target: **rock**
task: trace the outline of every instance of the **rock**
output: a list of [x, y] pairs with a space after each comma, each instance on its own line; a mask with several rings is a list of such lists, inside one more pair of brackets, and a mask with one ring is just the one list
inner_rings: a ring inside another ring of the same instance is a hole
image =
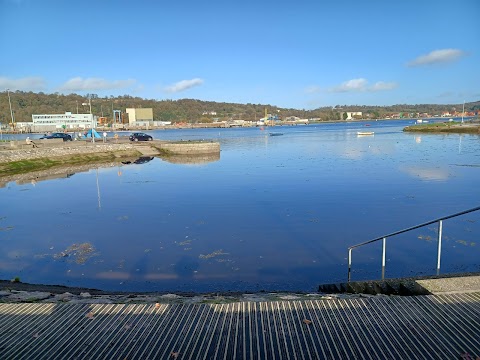
[[74, 295], [68, 292], [67, 292], [60, 294], [56, 294], [54, 298], [54, 300], [58, 301], [67, 302], [71, 300], [74, 296]]
[[181, 298], [181, 296], [173, 294], [164, 294], [166, 295], [162, 295], [161, 294], [160, 299], [167, 300], [172, 300]]
[[10, 295], [8, 299], [10, 300], [22, 302], [33, 302], [47, 299], [51, 297], [51, 293], [47, 292], [34, 292], [18, 291], [20, 292], [13, 293]]

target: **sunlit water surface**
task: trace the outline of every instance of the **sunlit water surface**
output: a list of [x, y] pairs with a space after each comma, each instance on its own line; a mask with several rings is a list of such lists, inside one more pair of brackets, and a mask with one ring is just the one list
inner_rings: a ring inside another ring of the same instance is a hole
[[[149, 131], [156, 139], [187, 140], [209, 139], [221, 142], [220, 158], [202, 159], [197, 163], [183, 164], [156, 158], [143, 164], [130, 164], [112, 168], [101, 168], [63, 178], [22, 185], [10, 183], [0, 191], [0, 279], [19, 277], [23, 282], [89, 287], [123, 291], [241, 291], [278, 290], [313, 291], [320, 284], [347, 280], [347, 247], [385, 234], [480, 205], [480, 137], [471, 135], [431, 135], [403, 133], [402, 128], [414, 121], [378, 122], [368, 123], [325, 124], [294, 127]], [[436, 224], [388, 239], [386, 277], [435, 274], [437, 252]], [[444, 222], [441, 273], [480, 270], [480, 211]], [[354, 250], [352, 280], [375, 279], [381, 276], [381, 242]], [[374, 136], [358, 136], [356, 131], [374, 131]], [[281, 136], [269, 136], [269, 132], [283, 133]]]

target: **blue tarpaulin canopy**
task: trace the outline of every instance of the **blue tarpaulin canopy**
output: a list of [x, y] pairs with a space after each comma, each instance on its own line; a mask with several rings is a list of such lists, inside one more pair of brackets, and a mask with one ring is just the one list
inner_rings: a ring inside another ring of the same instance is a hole
[[101, 137], [95, 129], [91, 129], [87, 132], [86, 136], [87, 138], [91, 138], [92, 137], [92, 133], [93, 131], [93, 136], [96, 138], [101, 138]]

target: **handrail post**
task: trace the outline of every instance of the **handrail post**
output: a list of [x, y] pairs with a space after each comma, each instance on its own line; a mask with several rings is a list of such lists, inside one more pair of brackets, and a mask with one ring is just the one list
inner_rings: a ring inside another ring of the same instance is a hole
[[386, 257], [386, 237], [383, 238], [382, 255], [382, 279], [383, 281], [385, 277], [385, 273]]
[[350, 282], [351, 278], [351, 262], [352, 254], [352, 250], [350, 247], [348, 254], [348, 282]]
[[440, 271], [441, 254], [442, 240], [442, 232], [443, 224], [442, 220], [439, 220], [438, 229], [438, 240], [437, 259], [437, 275], [439, 275]]

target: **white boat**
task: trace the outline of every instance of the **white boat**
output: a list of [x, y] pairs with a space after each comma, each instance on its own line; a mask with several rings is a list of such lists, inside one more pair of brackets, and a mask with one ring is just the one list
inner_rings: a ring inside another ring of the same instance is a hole
[[360, 136], [369, 136], [374, 135], [374, 132], [357, 132], [357, 135]]

